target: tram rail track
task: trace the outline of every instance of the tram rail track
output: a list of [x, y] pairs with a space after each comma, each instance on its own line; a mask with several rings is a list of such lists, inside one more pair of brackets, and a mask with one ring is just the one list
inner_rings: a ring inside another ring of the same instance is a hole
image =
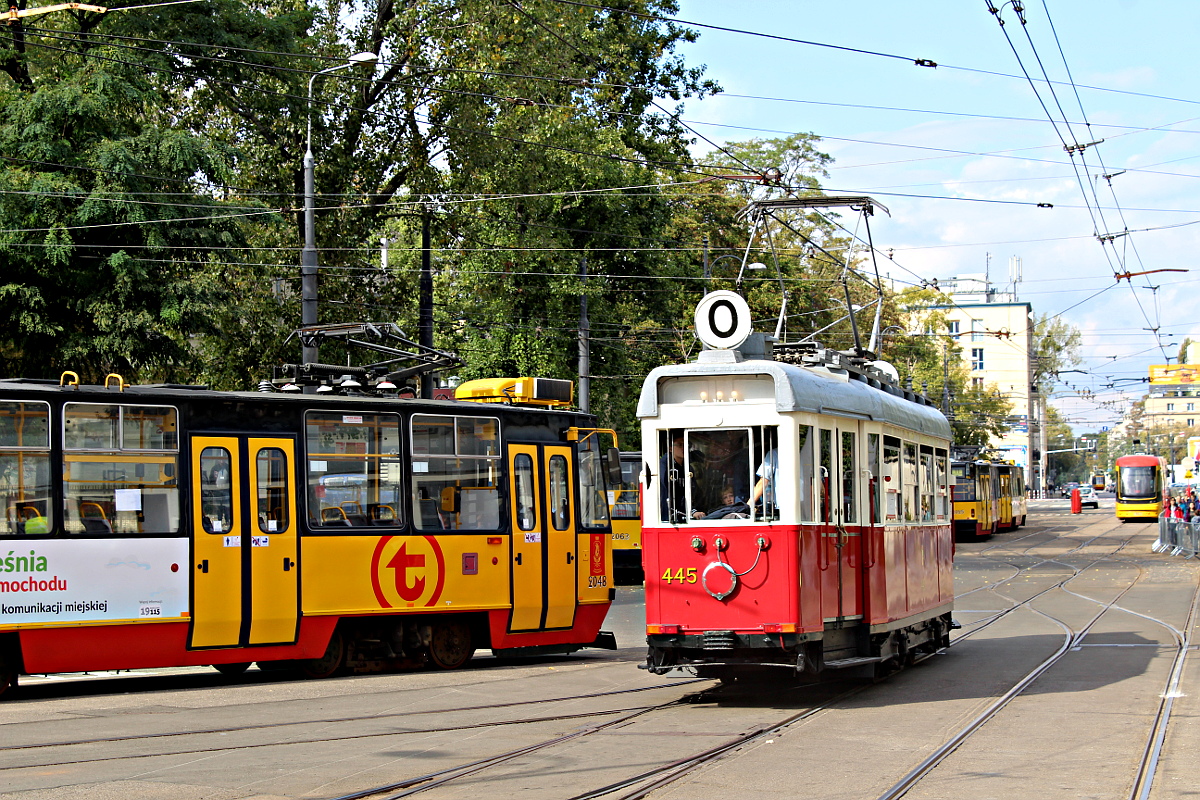
[[[363, 716], [344, 716], [206, 728], [197, 730], [176, 731], [44, 742], [34, 742], [16, 745], [0, 745], [0, 753], [47, 748], [77, 746], [170, 738], [188, 736], [214, 735], [322, 724], [357, 723], [364, 721]], [[407, 710], [375, 715], [365, 718], [372, 721], [414, 716], [492, 710], [534, 705], [544, 705], [653, 691], [661, 691], [662, 687], [650, 686], [524, 701], [446, 708]], [[415, 730], [411, 732], [432, 732], [472, 727], [488, 727], [481, 725]], [[510, 722], [497, 722], [490, 725], [519, 724], [525, 720], [515, 720]], [[701, 678], [690, 681], [682, 681], [681, 685], [704, 682]], [[572, 718], [572, 714], [566, 716], [541, 718], [546, 720]], [[0, 771], [7, 768], [0, 765]]]

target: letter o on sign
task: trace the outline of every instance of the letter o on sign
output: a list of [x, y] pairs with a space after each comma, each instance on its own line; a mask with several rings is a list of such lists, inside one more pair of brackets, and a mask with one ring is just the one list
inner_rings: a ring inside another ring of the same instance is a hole
[[695, 328], [699, 339], [705, 344], [714, 349], [730, 349], [738, 347], [745, 341], [752, 331], [752, 323], [750, 309], [744, 298], [732, 291], [722, 290], [707, 294], [697, 306], [695, 313]]

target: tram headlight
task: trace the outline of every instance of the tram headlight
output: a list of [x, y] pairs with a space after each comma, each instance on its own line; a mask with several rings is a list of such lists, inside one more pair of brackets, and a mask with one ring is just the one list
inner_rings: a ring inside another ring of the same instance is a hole
[[702, 538], [698, 536], [694, 536], [691, 541], [691, 546], [694, 551], [699, 552], [703, 552], [705, 549], [705, 544]]

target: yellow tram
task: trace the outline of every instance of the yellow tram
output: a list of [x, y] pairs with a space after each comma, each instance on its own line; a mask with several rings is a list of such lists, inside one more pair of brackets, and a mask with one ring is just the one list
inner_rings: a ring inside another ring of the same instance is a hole
[[1116, 461], [1116, 477], [1115, 481], [1116, 503], [1115, 511], [1117, 518], [1124, 522], [1137, 519], [1146, 520], [1155, 519], [1161, 514], [1166, 483], [1166, 462], [1160, 457], [1142, 454], [1119, 457]]
[[216, 392], [201, 387], [130, 386], [113, 375], [105, 386], [83, 386], [66, 374], [59, 385], [17, 380], [0, 381], [0, 533], [9, 557], [0, 558], [0, 693], [21, 674], [210, 664], [237, 673], [252, 663], [297, 666], [312, 677], [409, 665], [462, 666], [479, 647], [498, 653], [567, 652], [586, 646], [616, 646], [599, 628], [614, 597], [607, 491], [616, 465], [616, 450], [602, 451], [593, 416], [569, 410], [571, 382], [525, 378], [462, 384], [458, 398], [485, 402], [499, 392], [503, 403], [401, 399], [352, 393]]

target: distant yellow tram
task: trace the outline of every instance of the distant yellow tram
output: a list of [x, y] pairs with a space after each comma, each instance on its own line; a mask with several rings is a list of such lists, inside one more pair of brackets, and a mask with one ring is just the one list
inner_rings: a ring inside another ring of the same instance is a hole
[[992, 464], [984, 461], [953, 461], [951, 467], [954, 479], [953, 496], [954, 531], [957, 538], [965, 540], [983, 539], [995, 533], [998, 528], [1000, 516], [1000, 505], [998, 500], [999, 480], [992, 481]]
[[1116, 516], [1123, 522], [1134, 520], [1154, 520], [1161, 514], [1166, 483], [1166, 463], [1161, 457], [1140, 454], [1119, 457], [1116, 461], [1115, 491], [1116, 495]]
[[955, 479], [953, 495], [955, 533], [960, 539], [973, 540], [986, 538], [999, 531], [1016, 529], [1024, 525], [1027, 517], [1027, 502], [1022, 467], [1008, 463], [959, 460], [952, 463], [952, 473]]

